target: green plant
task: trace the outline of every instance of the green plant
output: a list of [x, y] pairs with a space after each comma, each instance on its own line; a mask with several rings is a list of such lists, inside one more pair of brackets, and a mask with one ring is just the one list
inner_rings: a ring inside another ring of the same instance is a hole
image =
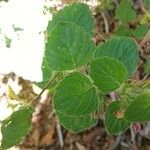
[[114, 8], [113, 4], [113, 0], [98, 0], [98, 4], [97, 8], [98, 8], [100, 12], [107, 10], [112, 10]]
[[[53, 107], [56, 115], [60, 123], [67, 129], [74, 133], [78, 133], [96, 125], [99, 118], [96, 114], [100, 113], [105, 124], [108, 134], [117, 134], [126, 130], [133, 122], [144, 122], [150, 120], [150, 96], [148, 95], [149, 91], [149, 83], [145, 82], [136, 82], [130, 78], [137, 68], [138, 60], [138, 46], [132, 38], [124, 37], [112, 37], [104, 43], [101, 43], [97, 46], [95, 46], [92, 40], [94, 25], [93, 17], [87, 5], [79, 3], [73, 3], [58, 12], [49, 23], [47, 30], [48, 35], [45, 46], [45, 52], [42, 65], [43, 79], [42, 83], [35, 83], [39, 86], [49, 90], [53, 97]], [[26, 135], [30, 128], [30, 117], [34, 110], [31, 104], [23, 104], [26, 106], [19, 107], [19, 109], [13, 113], [10, 117], [2, 122], [2, 127], [1, 129], [3, 138], [1, 147], [5, 149], [17, 144], [21, 141], [22, 137]], [[116, 95], [113, 101], [108, 96], [112, 92]], [[33, 102], [38, 99], [36, 98], [32, 101]]]
[[135, 28], [134, 26], [134, 29], [129, 27], [129, 23], [130, 23], [136, 20], [137, 19], [137, 15], [135, 10], [132, 7], [132, 1], [130, 0], [121, 0], [120, 4], [119, 5], [116, 9], [115, 13], [116, 17], [120, 22], [120, 24], [117, 30], [116, 35], [118, 36], [122, 36], [133, 37], [138, 39], [142, 39], [145, 36], [149, 29], [148, 26], [147, 22], [148, 18], [148, 13], [145, 14], [145, 17], [143, 17], [138, 26], [137, 24]]
[[143, 0], [144, 6], [149, 12], [150, 10], [150, 1], [148, 0]]
[[144, 66], [144, 72], [146, 73], [150, 73], [150, 60], [147, 60]]

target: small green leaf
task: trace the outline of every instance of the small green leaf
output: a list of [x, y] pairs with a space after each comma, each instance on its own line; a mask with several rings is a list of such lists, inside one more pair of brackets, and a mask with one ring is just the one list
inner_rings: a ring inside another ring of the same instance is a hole
[[150, 121], [150, 95], [148, 94], [143, 94], [139, 96], [133, 100], [127, 108], [125, 112], [125, 118], [130, 121], [137, 122], [141, 122]]
[[26, 135], [31, 127], [30, 118], [31, 120], [31, 115], [33, 112], [34, 111], [33, 108], [29, 107], [23, 107], [19, 110], [14, 112], [10, 117], [3, 121], [1, 129], [2, 135], [2, 142], [1, 146], [3, 149], [7, 149], [15, 145], [20, 143], [25, 135]]
[[94, 45], [91, 39], [87, 33], [84, 30], [73, 23], [58, 23], [55, 27], [53, 31], [51, 33], [48, 39], [48, 43], [46, 43], [45, 60], [46, 58], [47, 64], [48, 66], [52, 68], [52, 70], [58, 71], [63, 70], [69, 70], [74, 69], [88, 62], [94, 49]]
[[127, 24], [123, 24], [119, 26], [115, 35], [120, 36], [131, 37], [133, 30], [129, 28]]
[[[39, 82], [33, 82], [33, 84], [34, 84], [42, 89], [44, 88], [48, 89], [51, 94], [53, 94], [55, 91], [55, 89], [57, 85], [59, 82], [60, 81], [61, 81], [63, 77], [63, 73], [59, 73], [59, 74], [55, 72], [54, 73], [50, 78], [50, 79], [45, 81]], [[58, 74], [57, 77], [56, 76], [55, 78], [56, 74]], [[52, 82], [49, 84], [47, 83]]]
[[148, 9], [149, 12], [150, 10], [150, 0], [143, 0], [144, 6], [147, 10]]
[[45, 81], [41, 82], [33, 82], [33, 84], [34, 84], [42, 89], [43, 89], [48, 82], [49, 81]]
[[93, 34], [94, 22], [93, 15], [92, 15], [90, 10], [88, 6], [86, 4], [80, 3], [74, 3], [71, 5], [67, 6], [58, 12], [57, 14], [53, 16], [53, 18], [51, 22], [49, 22], [48, 27], [48, 32], [49, 34], [58, 22], [70, 22], [74, 23], [79, 26], [83, 28], [85, 31], [91, 35]]
[[90, 75], [92, 79], [93, 80], [95, 85], [99, 88], [101, 92], [106, 93], [108, 93], [115, 90], [120, 87], [120, 86], [126, 78], [127, 72], [125, 66], [120, 62], [115, 59], [107, 57], [101, 57], [92, 62], [90, 66]]
[[116, 34], [117, 36], [121, 36], [132, 37], [130, 36], [137, 38], [137, 39], [141, 39], [144, 38], [144, 37], [148, 31], [149, 29], [148, 30], [148, 25], [146, 24], [142, 24], [138, 26], [137, 27], [135, 30], [129, 28], [127, 24], [123, 24], [119, 26], [117, 31]]
[[145, 13], [147, 14], [144, 14], [140, 22], [140, 24], [145, 24], [149, 23], [150, 19], [150, 13]]
[[78, 117], [76, 116], [70, 116], [60, 113], [56, 112], [56, 114], [60, 122], [64, 127], [65, 128], [73, 133], [78, 133], [90, 128], [90, 127], [94, 126], [97, 122], [98, 121], [91, 116], [93, 115], [87, 115]]
[[117, 20], [118, 18], [122, 23], [126, 23], [131, 21], [135, 19], [136, 17], [136, 12], [132, 9], [131, 5], [131, 1], [129, 0], [121, 0], [120, 4], [116, 10], [115, 14], [116, 13]]
[[134, 37], [140, 39], [144, 38], [146, 34], [149, 30], [148, 25], [147, 24], [143, 24], [141, 25], [140, 25], [134, 30], [133, 35]]
[[19, 100], [18, 96], [17, 95], [10, 85], [9, 84], [7, 91], [7, 96], [12, 100]]
[[144, 72], [146, 73], [150, 73], [150, 60], [147, 60], [144, 65]]
[[120, 109], [121, 105], [121, 101], [113, 101], [115, 102], [111, 102], [108, 107], [105, 115], [105, 123], [104, 121], [108, 134], [117, 134], [124, 131], [130, 126], [130, 122], [125, 119], [124, 118], [124, 110], [122, 110]]
[[[59, 81], [56, 80], [56, 81], [52, 82], [51, 84], [47, 85], [48, 82], [50, 81], [43, 81], [43, 82], [33, 82], [33, 84], [34, 84], [42, 89], [44, 89], [45, 87], [46, 86], [46, 89], [48, 89], [50, 94], [53, 94], [55, 92], [55, 90]], [[47, 86], [46, 85], [47, 85]]]
[[110, 39], [103, 44], [100, 44], [97, 48], [95, 52], [95, 58], [100, 58], [98, 57], [106, 56], [111, 57], [116, 59], [124, 64], [128, 72], [129, 77], [131, 75], [132, 75], [135, 70], [137, 66], [138, 60], [138, 49], [136, 44], [134, 40], [130, 38], [126, 37], [115, 37], [111, 39]]
[[98, 3], [97, 7], [100, 12], [103, 12], [109, 10], [113, 10], [114, 8], [114, 3], [113, 2], [115, 1], [111, 0], [99, 0], [99, 5]]
[[83, 75], [79, 74], [81, 73], [74, 72], [76, 73], [73, 73], [63, 79], [56, 89], [56, 93], [54, 97], [54, 109], [58, 112], [62, 113], [66, 115], [76, 116], [80, 116], [87, 115], [97, 110], [98, 106], [99, 108], [100, 101], [97, 94], [95, 87], [93, 87], [93, 86], [89, 79]]

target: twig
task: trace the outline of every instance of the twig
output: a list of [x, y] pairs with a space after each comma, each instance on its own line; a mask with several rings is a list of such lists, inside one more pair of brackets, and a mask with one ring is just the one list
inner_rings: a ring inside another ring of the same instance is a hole
[[121, 140], [120, 145], [127, 149], [129, 149], [129, 145], [126, 143], [122, 141]]
[[53, 78], [49, 80], [47, 84], [45, 85], [43, 89], [39, 94], [40, 95], [38, 95], [32, 100], [30, 104], [32, 104], [41, 97], [41, 96], [47, 88], [54, 80], [55, 78], [56, 80], [56, 78], [59, 74], [59, 72], [55, 74]]
[[143, 81], [144, 81], [149, 77], [149, 73], [147, 73], [142, 80]]
[[101, 12], [101, 14], [103, 18], [105, 26], [105, 31], [108, 35], [109, 31], [109, 28], [108, 21], [105, 15], [105, 12]]
[[56, 128], [57, 126], [57, 132], [59, 140], [60, 146], [63, 147], [64, 145], [63, 137], [62, 134], [61, 127], [59, 123], [58, 122]]

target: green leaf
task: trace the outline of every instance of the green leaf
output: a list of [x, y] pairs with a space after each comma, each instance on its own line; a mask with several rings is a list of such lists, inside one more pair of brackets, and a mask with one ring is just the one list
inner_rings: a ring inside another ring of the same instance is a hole
[[33, 82], [33, 84], [34, 84], [42, 89], [46, 88], [47, 89], [48, 89], [50, 94], [53, 94], [54, 93], [56, 88], [58, 84], [62, 79], [63, 77], [64, 79], [63, 73], [54, 72], [54, 73], [49, 80], [40, 82]]
[[18, 96], [17, 95], [10, 85], [8, 85], [7, 94], [8, 97], [12, 100], [19, 100]]
[[135, 19], [136, 17], [136, 12], [132, 9], [131, 4], [131, 0], [121, 0], [120, 4], [116, 10], [115, 14], [116, 13], [117, 20], [118, 18], [122, 23], [126, 23], [131, 21]]
[[[42, 81], [40, 82], [34, 82], [32, 83], [39, 87], [42, 88], [44, 88], [45, 86], [52, 77], [54, 72], [50, 67], [47, 62], [45, 55], [43, 58], [42, 67], [41, 65], [42, 75]], [[46, 87], [48, 88], [49, 88], [51, 87]]]
[[150, 13], [147, 13], [143, 15], [141, 20], [140, 23], [141, 24], [145, 24], [149, 23], [150, 19]]
[[45, 81], [41, 82], [33, 82], [33, 84], [34, 84], [42, 89], [43, 89], [48, 82], [49, 81]]
[[81, 27], [88, 33], [91, 35], [93, 34], [94, 22], [93, 15], [92, 15], [90, 10], [88, 6], [86, 4], [80, 3], [74, 3], [71, 5], [67, 6], [58, 12], [57, 14], [53, 16], [53, 18], [51, 22], [49, 22], [48, 27], [48, 32], [49, 34], [58, 22], [72, 22]]
[[134, 30], [133, 35], [135, 38], [142, 39], [144, 38], [146, 34], [149, 30], [148, 25], [146, 24], [142, 24], [144, 25], [140, 25]]
[[58, 23], [55, 27], [53, 31], [51, 33], [48, 39], [48, 43], [46, 43], [45, 60], [46, 58], [47, 64], [47, 65], [51, 67], [53, 71], [54, 70], [56, 71], [65, 70], [69, 70], [74, 69], [88, 62], [94, 49], [94, 45], [91, 39], [88, 34], [86, 34], [84, 30], [73, 23]]
[[74, 72], [76, 73], [73, 73], [63, 79], [56, 89], [56, 92], [54, 98], [54, 109], [58, 112], [62, 113], [66, 115], [79, 116], [87, 115], [97, 110], [98, 106], [99, 108], [100, 101], [97, 94], [95, 87], [93, 87], [93, 86], [89, 79], [83, 75], [80, 74], [80, 73]]
[[132, 37], [130, 36], [137, 38], [137, 39], [141, 39], [144, 38], [144, 37], [148, 31], [149, 29], [148, 30], [148, 25], [146, 24], [142, 24], [138, 26], [137, 27], [135, 30], [129, 28], [127, 24], [123, 24], [119, 26], [117, 31], [116, 34], [117, 36], [121, 36]]
[[45, 85], [47, 85], [47, 83], [50, 81], [37, 82], [33, 82], [33, 84], [34, 84], [42, 89], [44, 89], [45, 87], [46, 86], [46, 90], [47, 89], [48, 89], [50, 94], [53, 94], [54, 93], [59, 81], [55, 80], [53, 82], [47, 86]]
[[124, 111], [120, 109], [121, 105], [121, 101], [113, 101], [115, 102], [111, 102], [108, 107], [105, 115], [105, 121], [104, 121], [108, 134], [117, 134], [124, 131], [130, 126], [130, 122], [125, 119], [124, 118]]
[[53, 75], [53, 71], [48, 64], [47, 59], [46, 61], [46, 56], [44, 56], [42, 66], [42, 70], [43, 80], [42, 81], [46, 82], [44, 81], [48, 82], [52, 76]]
[[107, 57], [101, 57], [92, 62], [90, 66], [90, 75], [92, 79], [93, 80], [95, 85], [99, 88], [100, 91], [104, 93], [108, 93], [115, 90], [120, 87], [120, 86], [126, 78], [127, 72], [125, 66], [120, 62], [115, 59]]
[[114, 37], [114, 38], [107, 40], [104, 44], [100, 44], [97, 48], [95, 52], [95, 58], [100, 58], [98, 57], [106, 56], [111, 57], [116, 59], [124, 64], [128, 72], [129, 77], [131, 75], [132, 75], [135, 70], [137, 66], [138, 60], [138, 49], [136, 44], [134, 40], [130, 38], [126, 37]]
[[150, 0], [143, 0], [144, 4], [144, 7], [149, 10], [147, 11], [150, 11]]
[[30, 122], [31, 116], [34, 110], [30, 107], [23, 107], [19, 110], [14, 112], [10, 117], [3, 121], [1, 129], [2, 135], [2, 142], [1, 146], [3, 149], [7, 149], [15, 145], [20, 143], [25, 135], [28, 133], [31, 127], [31, 123]]
[[146, 73], [150, 73], [150, 60], [147, 60], [144, 65], [144, 72]]
[[111, 0], [99, 0], [99, 5], [98, 3], [97, 7], [100, 12], [103, 12], [109, 10], [113, 10], [114, 8], [114, 3], [113, 2], [115, 1]]
[[129, 28], [127, 24], [123, 24], [119, 26], [115, 35], [120, 36], [132, 37], [131, 36], [133, 31], [131, 31], [133, 30]]
[[128, 107], [125, 112], [125, 118], [130, 121], [137, 122], [141, 122], [150, 121], [150, 95], [148, 94], [143, 94], [139, 96], [132, 101]]
[[57, 118], [58, 116], [59, 121], [64, 127], [65, 128], [73, 133], [78, 133], [90, 128], [91, 127], [95, 125], [96, 125], [97, 121], [97, 120], [92, 117], [92, 115], [79, 116], [80, 117], [75, 116], [71, 116], [56, 112]]

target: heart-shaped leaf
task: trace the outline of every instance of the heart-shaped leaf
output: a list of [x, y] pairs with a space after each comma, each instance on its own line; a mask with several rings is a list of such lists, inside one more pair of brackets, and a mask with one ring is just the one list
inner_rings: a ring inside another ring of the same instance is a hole
[[130, 121], [137, 122], [141, 122], [150, 121], [150, 95], [148, 94], [143, 94], [139, 96], [133, 100], [127, 108], [125, 112], [125, 118]]
[[133, 35], [135, 38], [139, 39], [143, 39], [149, 30], [148, 25], [147, 24], [144, 24], [140, 25], [134, 30]]
[[98, 106], [99, 108], [100, 101], [99, 99], [95, 88], [87, 77], [84, 76], [79, 73], [75, 72], [76, 73], [73, 73], [63, 79], [56, 89], [56, 93], [54, 97], [54, 109], [58, 112], [62, 113], [66, 115], [75, 116], [82, 116], [87, 115], [97, 110]]
[[130, 126], [130, 122], [125, 119], [124, 118], [124, 110], [121, 110], [121, 101], [113, 101], [115, 102], [111, 102], [108, 107], [105, 115], [105, 123], [104, 121], [108, 134], [117, 134], [124, 131]]
[[52, 21], [49, 22], [48, 27], [47, 29], [49, 34], [58, 22], [70, 22], [74, 23], [80, 27], [82, 27], [85, 31], [91, 35], [93, 34], [94, 22], [93, 16], [89, 8], [86, 4], [80, 3], [74, 3], [72, 4], [68, 6], [67, 6], [61, 10], [55, 15], [53, 17]]
[[118, 18], [121, 22], [126, 23], [131, 21], [135, 19], [136, 17], [136, 12], [132, 9], [131, 5], [131, 1], [129, 0], [121, 0], [120, 4], [117, 8], [116, 10], [116, 14], [117, 20]]
[[106, 56], [111, 57], [116, 59], [124, 64], [128, 72], [129, 77], [131, 75], [132, 75], [135, 70], [137, 66], [138, 60], [138, 49], [136, 44], [134, 40], [130, 38], [126, 37], [115, 37], [107, 41], [103, 44], [100, 44], [96, 50], [95, 54], [95, 58], [100, 58], [98, 57]]
[[31, 124], [30, 119], [31, 119], [31, 115], [33, 112], [34, 111], [33, 108], [29, 107], [23, 107], [17, 111], [14, 112], [10, 117], [3, 121], [1, 129], [2, 135], [2, 142], [1, 147], [5, 149], [7, 149], [15, 145], [20, 143], [25, 135], [28, 133], [30, 128], [31, 128]]
[[51, 33], [46, 44], [45, 58], [48, 66], [53, 70], [57, 71], [64, 70], [69, 70], [74, 69], [88, 62], [94, 49], [94, 45], [88, 34], [81, 28], [76, 25], [72, 23], [58, 23], [55, 27], [53, 31]]
[[106, 57], [102, 57], [97, 59], [90, 64], [90, 75], [92, 79], [93, 80], [95, 85], [99, 88], [100, 91], [104, 93], [108, 93], [115, 90], [120, 87], [121, 83], [122, 84], [126, 77], [127, 73], [125, 66], [120, 62], [113, 58]]

